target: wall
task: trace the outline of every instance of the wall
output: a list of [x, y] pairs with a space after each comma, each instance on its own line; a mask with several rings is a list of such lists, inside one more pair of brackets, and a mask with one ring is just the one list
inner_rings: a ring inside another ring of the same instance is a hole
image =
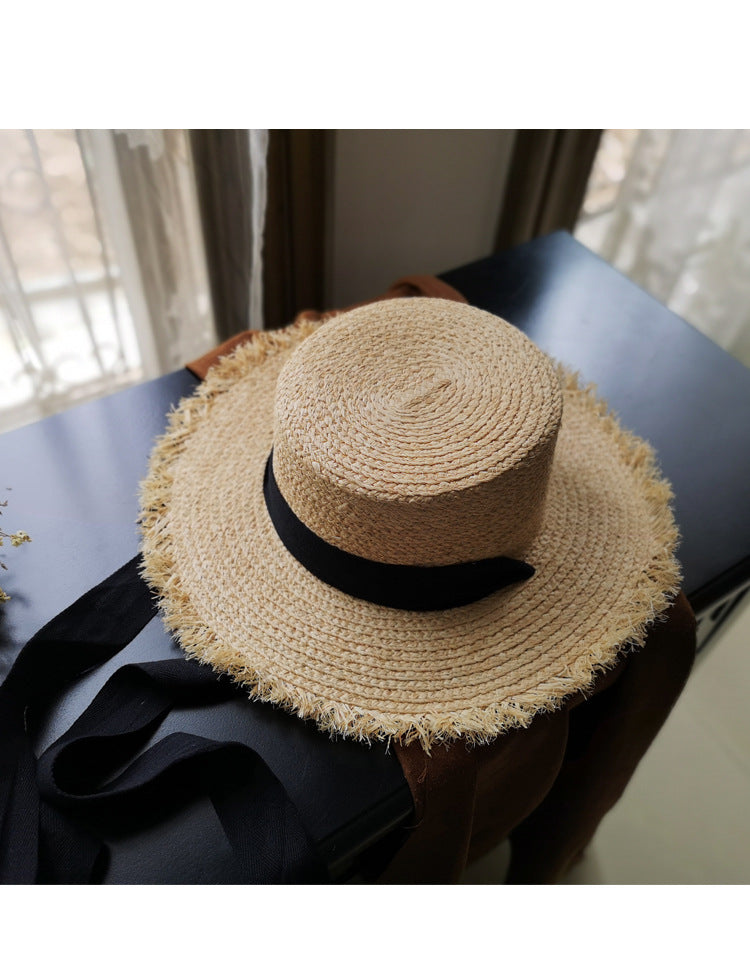
[[332, 306], [341, 306], [377, 295], [400, 276], [411, 273], [437, 273], [491, 254], [515, 130], [448, 130], [428, 131], [338, 130], [335, 135], [334, 146], [329, 279], [329, 301]]

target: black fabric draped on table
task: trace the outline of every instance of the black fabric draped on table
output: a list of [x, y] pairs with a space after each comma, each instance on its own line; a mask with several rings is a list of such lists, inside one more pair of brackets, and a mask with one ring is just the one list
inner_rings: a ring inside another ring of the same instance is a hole
[[145, 806], [164, 807], [198, 793], [210, 799], [247, 883], [301, 883], [326, 881], [328, 874], [286, 790], [259, 755], [245, 743], [218, 741], [186, 733], [172, 733], [147, 748], [143, 747], [173, 707], [209, 705], [238, 693], [230, 681], [191, 660], [177, 659], [126, 665], [116, 671], [72, 727], [37, 759], [31, 725], [53, 698], [75, 679], [111, 658], [134, 638], [157, 613], [152, 596], [138, 574], [138, 555], [48, 623], [24, 646], [0, 689], [0, 883], [97, 883], [105, 876], [109, 849], [98, 831], [114, 823], [121, 825]]

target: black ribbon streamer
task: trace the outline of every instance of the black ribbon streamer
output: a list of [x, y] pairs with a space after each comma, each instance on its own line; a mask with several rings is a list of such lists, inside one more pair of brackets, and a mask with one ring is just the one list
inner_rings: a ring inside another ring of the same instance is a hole
[[46, 625], [24, 646], [0, 690], [0, 883], [86, 883], [103, 879], [109, 855], [106, 843], [97, 835], [96, 822], [137, 815], [139, 806], [167, 807], [191, 794], [208, 795], [248, 883], [325, 882], [326, 872], [283, 785], [254, 750], [240, 742], [216, 741], [185, 733], [170, 734], [141, 753], [142, 747], [174, 706], [211, 704], [237, 693], [228, 680], [218, 679], [211, 670], [185, 658], [122, 666], [108, 681], [72, 727], [37, 760], [27, 726], [28, 717], [75, 678], [107, 660], [134, 638], [156, 613], [151, 596], [139, 573], [137, 556]]
[[286, 548], [305, 568], [322, 581], [354, 597], [388, 607], [414, 611], [443, 610], [472, 603], [514, 583], [526, 580], [534, 574], [534, 568], [523, 561], [505, 557], [497, 557], [471, 562], [432, 567], [391, 564], [369, 560], [343, 551], [322, 539], [298, 518], [284, 498], [275, 480], [271, 453], [266, 465], [264, 480], [264, 496], [269, 515], [279, 537]]

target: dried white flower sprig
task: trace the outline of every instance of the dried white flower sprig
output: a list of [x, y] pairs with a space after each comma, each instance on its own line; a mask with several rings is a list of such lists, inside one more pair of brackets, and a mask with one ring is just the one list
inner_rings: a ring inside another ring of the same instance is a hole
[[[0, 548], [4, 545], [7, 538], [13, 547], [18, 547], [24, 543], [32, 541], [30, 536], [25, 531], [20, 531], [13, 533], [5, 532], [0, 526]], [[0, 604], [9, 601], [10, 597], [0, 586]], [[0, 515], [2, 515], [2, 508], [7, 507], [7, 500], [0, 503]], [[7, 571], [7, 566], [0, 560], [0, 567]]]

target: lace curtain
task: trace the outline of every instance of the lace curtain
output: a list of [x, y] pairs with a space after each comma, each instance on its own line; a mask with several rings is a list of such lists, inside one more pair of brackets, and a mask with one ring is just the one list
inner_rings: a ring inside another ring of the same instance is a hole
[[605, 130], [588, 187], [583, 211], [575, 231], [576, 237], [741, 361], [750, 366], [750, 174], [750, 130]]
[[[212, 307], [211, 288], [189, 130], [39, 131], [0, 132], [0, 429], [12, 428], [80, 402], [175, 369], [214, 346], [218, 338]], [[235, 322], [249, 327], [262, 325], [262, 240], [265, 211], [265, 171], [266, 131], [236, 131], [246, 136], [247, 189], [234, 197], [233, 216], [247, 219], [250, 257], [248, 306]], [[213, 249], [214, 262], [223, 253]]]

